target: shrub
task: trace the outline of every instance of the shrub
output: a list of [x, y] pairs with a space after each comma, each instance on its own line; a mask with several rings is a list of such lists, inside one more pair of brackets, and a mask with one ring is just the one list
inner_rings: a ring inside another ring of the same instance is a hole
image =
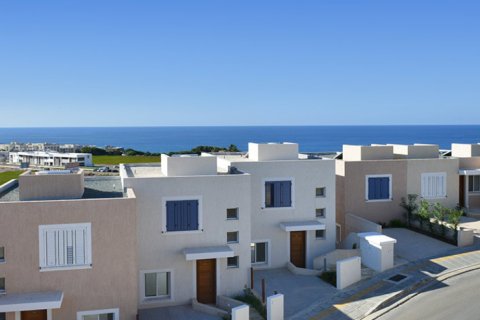
[[398, 219], [394, 219], [390, 221], [389, 226], [391, 228], [406, 228], [407, 226], [404, 222]]
[[233, 298], [240, 301], [241, 301], [247, 304], [253, 308], [265, 319], [266, 319], [266, 308], [260, 300], [253, 293], [250, 288], [245, 288], [244, 291], [244, 295], [240, 295]]

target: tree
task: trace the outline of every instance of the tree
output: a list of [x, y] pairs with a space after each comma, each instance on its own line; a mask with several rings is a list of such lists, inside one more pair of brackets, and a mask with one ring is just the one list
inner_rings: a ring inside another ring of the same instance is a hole
[[406, 216], [407, 226], [411, 227], [411, 219], [413, 219], [414, 215], [417, 214], [418, 206], [417, 202], [416, 201], [418, 197], [418, 195], [414, 194], [408, 194], [406, 200], [404, 196], [403, 198], [402, 196], [400, 206], [406, 210]]
[[463, 210], [456, 208], [454, 209], [450, 209], [449, 212], [448, 218], [448, 222], [453, 225], [454, 230], [457, 232], [457, 229], [460, 222], [461, 217], [463, 214]]

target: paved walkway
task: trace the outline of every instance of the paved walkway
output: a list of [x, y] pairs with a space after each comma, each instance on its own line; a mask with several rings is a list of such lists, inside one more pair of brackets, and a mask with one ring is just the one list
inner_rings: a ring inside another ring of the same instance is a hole
[[337, 293], [337, 289], [331, 285], [325, 282], [316, 276], [311, 276], [295, 275], [285, 268], [278, 268], [280, 269], [258, 270], [254, 271], [255, 287], [255, 291], [261, 295], [261, 279], [264, 278], [266, 282], [267, 297], [277, 293], [284, 294], [285, 312], [285, 317], [287, 318], [309, 307], [309, 306], [322, 299], [333, 295]]
[[[465, 248], [456, 248], [444, 254], [428, 259], [423, 259], [400, 266], [376, 275], [368, 280], [362, 281], [344, 290], [339, 290], [333, 295], [319, 300], [308, 308], [287, 317], [289, 319], [361, 319], [372, 312], [384, 306], [385, 302], [392, 303], [407, 294], [414, 292], [427, 284], [435, 282], [441, 283], [441, 278], [451, 273], [457, 272], [463, 268], [478, 264], [480, 269], [480, 250], [476, 247], [469, 247]], [[402, 274], [408, 277], [397, 284], [386, 280], [396, 274]]]
[[222, 320], [222, 318], [214, 316], [199, 312], [195, 310], [189, 305], [182, 305], [178, 306], [155, 308], [145, 309], [139, 310], [139, 320], [169, 320], [173, 319], [178, 320], [193, 320], [191, 319], [200, 320]]

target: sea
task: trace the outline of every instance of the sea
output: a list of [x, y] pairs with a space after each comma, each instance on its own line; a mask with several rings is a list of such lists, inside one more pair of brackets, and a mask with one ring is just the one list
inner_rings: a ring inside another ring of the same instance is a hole
[[340, 151], [343, 144], [355, 144], [366, 145], [374, 143], [380, 144], [393, 143], [405, 144], [420, 143], [427, 143], [438, 144], [441, 149], [449, 149], [452, 143], [480, 143], [480, 125], [385, 125], [381, 126], [201, 126], [137, 127], [80, 127], [58, 128], [0, 128], [0, 143], [19, 142], [34, 142], [69, 143], [102, 147], [109, 145], [144, 151], [157, 152], [182, 151], [201, 145], [207, 145], [227, 147], [231, 144], [235, 144], [240, 150], [246, 150], [249, 142], [297, 142], [300, 146], [300, 150], [304, 152], [321, 152]]

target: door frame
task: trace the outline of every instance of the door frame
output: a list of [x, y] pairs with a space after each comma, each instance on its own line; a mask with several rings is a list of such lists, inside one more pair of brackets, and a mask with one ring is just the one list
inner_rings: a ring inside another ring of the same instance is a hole
[[[192, 260], [192, 272], [193, 278], [192, 276], [193, 281], [192, 286], [193, 290], [192, 291], [192, 295], [196, 300], [197, 298], [197, 261], [200, 260], [210, 260], [208, 259], [200, 259], [196, 260]], [[211, 259], [215, 259], [216, 269], [216, 295], [218, 296], [220, 293], [220, 278], [219, 273], [220, 269], [219, 267], [220, 263], [219, 262], [220, 258], [213, 258]]]
[[[42, 310], [46, 310], [47, 312], [47, 320], [53, 320], [52, 313], [52, 309], [39, 309]], [[16, 311], [15, 314], [15, 320], [21, 320], [21, 311]], [[31, 311], [29, 310], [23, 310], [26, 311]], [[35, 310], [30, 310], [33, 311], [37, 311]]]
[[308, 240], [308, 236], [309, 232], [306, 230], [300, 230], [296, 231], [289, 231], [288, 234], [287, 240], [288, 244], [287, 248], [288, 256], [288, 262], [292, 263], [291, 262], [291, 233], [294, 232], [303, 232], [305, 236], [304, 238], [305, 240], [304, 250], [305, 260], [305, 268], [308, 268], [308, 245], [309, 241]]

